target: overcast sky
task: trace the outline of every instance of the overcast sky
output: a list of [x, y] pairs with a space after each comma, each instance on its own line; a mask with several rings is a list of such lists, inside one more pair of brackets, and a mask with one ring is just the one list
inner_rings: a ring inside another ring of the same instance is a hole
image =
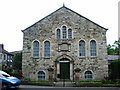
[[23, 42], [23, 34], [21, 31], [48, 15], [53, 12], [59, 8], [63, 6], [63, 2], [65, 5], [65, 6], [80, 14], [98, 24], [104, 27], [109, 29], [107, 32], [107, 44], [113, 44], [114, 41], [118, 39], [118, 1], [120, 0], [0, 0], [0, 44], [4, 44], [4, 46], [6, 50], [11, 52], [12, 51], [22, 50]]

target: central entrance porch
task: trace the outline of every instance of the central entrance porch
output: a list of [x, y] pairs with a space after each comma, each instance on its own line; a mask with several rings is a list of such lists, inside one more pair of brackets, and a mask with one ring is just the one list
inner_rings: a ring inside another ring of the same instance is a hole
[[63, 80], [64, 79], [69, 80], [73, 80], [73, 63], [70, 59], [66, 58], [60, 58], [62, 59], [58, 59], [60, 60], [56, 62], [56, 71], [57, 69], [56, 74], [57, 80]]

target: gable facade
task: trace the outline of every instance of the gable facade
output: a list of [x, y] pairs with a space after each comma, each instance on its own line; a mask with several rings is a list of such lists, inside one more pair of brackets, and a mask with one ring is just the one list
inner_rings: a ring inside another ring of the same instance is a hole
[[106, 31], [108, 30], [99, 25], [84, 17], [68, 8], [64, 6], [63, 6], [51, 14], [39, 21], [33, 25], [23, 30], [23, 52], [22, 69], [23, 75], [24, 77], [28, 77], [33, 80], [51, 80], [55, 79], [59, 80], [64, 79], [68, 79], [76, 81], [79, 80], [98, 80], [108, 76], [108, 64], [107, 59], [106, 38]]

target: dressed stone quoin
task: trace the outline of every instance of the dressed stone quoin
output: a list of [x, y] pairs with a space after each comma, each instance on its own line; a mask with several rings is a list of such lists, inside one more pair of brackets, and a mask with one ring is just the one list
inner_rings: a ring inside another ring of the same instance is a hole
[[23, 47], [22, 68], [22, 72], [24, 77], [28, 77], [32, 80], [60, 80], [65, 79], [74, 81], [81, 80], [98, 80], [103, 79], [108, 76], [108, 64], [107, 59], [106, 38], [106, 33], [107, 29], [97, 24], [83, 16], [64, 6], [54, 12], [39, 21], [22, 31], [23, 33]]

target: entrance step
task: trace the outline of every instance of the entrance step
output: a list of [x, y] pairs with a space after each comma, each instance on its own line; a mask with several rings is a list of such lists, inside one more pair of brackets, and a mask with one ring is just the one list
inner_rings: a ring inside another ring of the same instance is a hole
[[64, 81], [57, 81], [59, 82], [54, 82], [54, 86], [59, 87], [74, 87], [75, 86], [75, 82], [68, 81], [62, 82]]

